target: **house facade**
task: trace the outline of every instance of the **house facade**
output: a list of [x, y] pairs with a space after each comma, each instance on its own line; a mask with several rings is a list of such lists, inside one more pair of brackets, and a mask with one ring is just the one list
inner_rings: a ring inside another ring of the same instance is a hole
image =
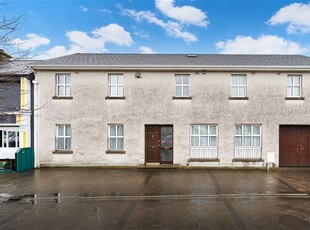
[[32, 98], [32, 80], [34, 76], [31, 69], [26, 66], [30, 64], [30, 61], [12, 60], [11, 57], [2, 50], [0, 50], [0, 160], [6, 160], [11, 161], [11, 165], [15, 159], [15, 154], [18, 149], [24, 147], [30, 147], [32, 144], [31, 132], [32, 134], [32, 123], [33, 119], [32, 114], [33, 109], [31, 104]]
[[226, 55], [112, 54], [75, 54], [39, 62], [31, 67], [35, 72], [37, 87], [37, 101], [35, 106], [39, 108], [36, 112], [37, 135], [35, 144], [38, 166], [128, 166], [166, 164], [187, 166], [224, 167], [265, 167], [268, 153], [274, 155], [274, 166], [310, 166], [310, 57], [298, 55]]

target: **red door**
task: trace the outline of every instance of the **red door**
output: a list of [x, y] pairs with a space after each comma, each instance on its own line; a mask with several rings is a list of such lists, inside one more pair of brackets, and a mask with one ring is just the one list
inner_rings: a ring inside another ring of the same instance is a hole
[[146, 162], [151, 163], [160, 163], [160, 156], [159, 152], [160, 146], [160, 127], [158, 126], [146, 126]]
[[173, 162], [173, 126], [169, 125], [147, 125], [146, 128], [146, 163], [157, 163], [172, 164]]
[[280, 159], [279, 157], [280, 162], [280, 166], [310, 166], [310, 147], [309, 143], [310, 139], [310, 126], [280, 126]]

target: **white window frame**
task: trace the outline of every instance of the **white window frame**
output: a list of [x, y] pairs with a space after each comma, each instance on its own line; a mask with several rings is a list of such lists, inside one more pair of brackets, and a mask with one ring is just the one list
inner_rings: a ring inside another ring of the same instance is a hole
[[[70, 97], [71, 95], [71, 75], [66, 73], [62, 74], [56, 74], [56, 96], [61, 97]], [[60, 83], [60, 77], [64, 77], [64, 83]], [[61, 90], [58, 89], [62, 88], [63, 89], [62, 92], [64, 93], [60, 94]], [[69, 82], [68, 80], [69, 78]]]
[[[72, 132], [71, 125], [69, 124], [57, 124], [56, 127], [56, 138], [55, 149], [58, 151], [69, 151], [71, 150], [72, 138]], [[63, 126], [64, 132], [64, 134], [63, 135], [59, 135], [59, 130], [60, 126]], [[60, 146], [59, 142], [61, 138], [62, 140], [63, 138], [64, 148], [60, 148], [59, 146]], [[67, 133], [67, 127], [70, 127], [70, 133]]]
[[[1, 136], [0, 135], [1, 139], [0, 141], [2, 146], [0, 146], [0, 148], [4, 149], [11, 148], [19, 148], [20, 144], [20, 132], [16, 130], [12, 130], [8, 128], [9, 129], [4, 128], [6, 129], [1, 128], [0, 131], [2, 135]], [[9, 132], [14, 133], [15, 133], [15, 140], [16, 146], [11, 146], [10, 148], [9, 143]]]
[[[247, 93], [247, 78], [246, 74], [232, 74], [231, 77], [231, 97], [239, 97], [241, 98], [246, 97]], [[237, 95], [234, 95], [233, 92], [233, 88], [237, 88]], [[241, 90], [239, 89], [244, 88], [244, 95], [241, 95]], [[237, 84], [234, 84], [233, 78], [237, 78]], [[241, 83], [240, 78], [244, 78], [244, 84]]]
[[[287, 78], [287, 97], [292, 98], [298, 98], [302, 97], [302, 76], [300, 75], [288, 75]], [[295, 84], [295, 80], [293, 80], [297, 78], [299, 79], [299, 84]], [[299, 95], [295, 95], [295, 93], [298, 88], [299, 92]]]
[[[237, 124], [239, 125], [235, 125], [235, 154], [235, 158], [238, 159], [261, 159], [261, 148], [262, 138], [261, 125], [259, 124]], [[259, 145], [254, 145], [254, 138], [259, 138]], [[245, 144], [245, 138], [250, 138], [250, 144], [248, 145]], [[237, 138], [241, 138], [241, 145], [237, 145]], [[245, 130], [246, 128], [250, 128], [250, 133], [246, 135]], [[254, 129], [255, 128], [259, 128], [259, 134], [255, 134]], [[237, 128], [241, 126], [241, 133], [237, 133]]]
[[[216, 124], [192, 124], [190, 127], [190, 139], [191, 145], [190, 143], [191, 149], [191, 156], [189, 156], [193, 159], [217, 159], [218, 155], [217, 151], [218, 139], [218, 128]], [[215, 137], [216, 139], [216, 144], [213, 146], [210, 145], [210, 139]], [[198, 139], [198, 146], [193, 145], [193, 137], [199, 138]], [[201, 140], [202, 136], [203, 137], [207, 139], [207, 143], [206, 145], [202, 145]], [[206, 130], [207, 130], [206, 134], [202, 134], [201, 131], [202, 126], [206, 126]], [[193, 133], [193, 128], [195, 125], [198, 129], [198, 133], [197, 134]], [[210, 127], [214, 127], [215, 129], [215, 134], [211, 133], [210, 131]]]
[[[124, 151], [124, 125], [122, 124], [109, 124], [108, 135], [108, 150], [111, 151]], [[111, 139], [115, 139], [116, 147], [117, 148], [112, 148], [111, 143]], [[112, 136], [111, 132], [111, 128], [114, 127], [115, 127], [115, 135]], [[122, 127], [122, 134], [121, 136], [118, 132], [118, 127]], [[122, 148], [119, 146], [118, 145], [118, 140], [122, 140]]]
[[[108, 74], [109, 89], [109, 97], [123, 97], [124, 95], [124, 79], [123, 74]], [[111, 81], [111, 77], [117, 77], [117, 81], [116, 83], [112, 83]], [[116, 90], [116, 94], [112, 94], [112, 88], [115, 88]], [[121, 81], [118, 79], [122, 78], [122, 80]], [[119, 92], [120, 89], [120, 94]]]
[[[190, 75], [188, 74], [176, 74], [175, 77], [175, 96], [178, 97], [190, 97]], [[177, 88], [181, 88], [181, 94], [179, 95], [177, 95]], [[188, 94], [185, 94], [184, 92], [184, 88], [187, 87], [188, 87]], [[188, 83], [184, 83], [184, 80], [185, 76], [188, 80]], [[177, 78], [181, 78], [181, 83], [177, 83]]]

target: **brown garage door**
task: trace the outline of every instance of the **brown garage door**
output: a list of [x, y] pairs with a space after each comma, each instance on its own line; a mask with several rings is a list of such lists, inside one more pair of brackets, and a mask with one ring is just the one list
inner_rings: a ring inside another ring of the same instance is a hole
[[280, 166], [310, 166], [310, 126], [295, 126], [280, 126], [280, 138], [279, 157], [280, 155], [279, 162]]

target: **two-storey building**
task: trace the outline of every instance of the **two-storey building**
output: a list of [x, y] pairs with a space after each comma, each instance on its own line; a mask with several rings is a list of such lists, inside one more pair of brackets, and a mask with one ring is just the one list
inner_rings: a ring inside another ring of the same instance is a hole
[[32, 80], [34, 76], [31, 69], [27, 67], [32, 61], [18, 60], [13, 60], [10, 55], [6, 54], [3, 50], [0, 50], [0, 160], [6, 160], [11, 161], [11, 165], [15, 159], [15, 152], [22, 147], [30, 147], [32, 140], [31, 136], [32, 126], [32, 113], [33, 109], [31, 103], [33, 94], [32, 93]]
[[94, 54], [79, 53], [39, 62], [32, 66], [36, 76], [37, 90], [37, 136], [36, 151], [39, 155], [40, 166], [132, 166], [148, 164], [176, 164], [184, 166], [230, 167], [265, 167], [268, 152], [275, 154], [275, 166], [310, 166], [310, 57], [298, 55], [222, 55], [150, 54]]

